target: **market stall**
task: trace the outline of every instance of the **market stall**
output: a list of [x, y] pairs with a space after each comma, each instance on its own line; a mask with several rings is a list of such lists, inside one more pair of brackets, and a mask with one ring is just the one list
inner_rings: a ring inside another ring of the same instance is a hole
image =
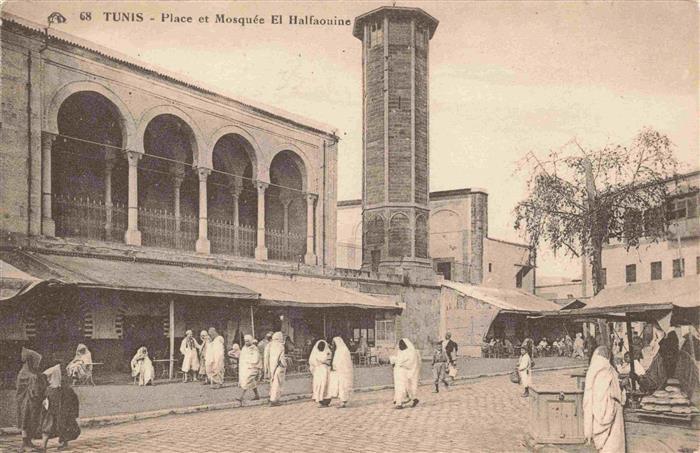
[[[595, 323], [598, 343], [611, 346], [612, 324], [623, 322], [626, 326], [627, 336], [624, 340], [624, 347], [630, 359], [620, 374], [621, 385], [626, 389], [627, 399], [624, 411], [625, 425], [629, 443], [631, 436], [671, 436], [675, 442], [689, 442], [690, 451], [694, 450], [700, 441], [697, 434], [700, 427], [700, 369], [697, 362], [698, 328], [700, 324], [700, 274], [667, 280], [662, 280], [605, 289], [593, 298], [585, 308], [541, 313], [540, 318], [555, 320], [563, 319]], [[550, 442], [551, 437], [543, 436], [541, 426], [557, 426], [551, 419], [558, 412], [532, 409], [531, 444], [536, 445]], [[634, 337], [632, 324], [641, 322], [651, 326], [656, 335], [649, 344], [644, 345], [644, 351], [652, 361], [649, 369], [643, 370], [637, 358], [641, 358], [638, 339]], [[574, 411], [575, 423], [582, 427], [584, 414]], [[573, 436], [571, 444], [580, 443], [580, 437]], [[571, 377], [579, 379], [579, 389], [582, 378], [579, 373]], [[571, 389], [562, 383], [562, 393]], [[533, 398], [532, 405], [539, 403]], [[668, 339], [665, 345], [662, 339]]]

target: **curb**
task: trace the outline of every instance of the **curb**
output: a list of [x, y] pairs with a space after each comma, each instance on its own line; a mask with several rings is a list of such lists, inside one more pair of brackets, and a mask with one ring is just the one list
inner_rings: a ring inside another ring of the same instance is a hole
[[[244, 407], [255, 407], [267, 404], [267, 399], [261, 399], [256, 401], [248, 400], [244, 406], [238, 401], [227, 402], [177, 408], [173, 408], [130, 414], [121, 414], [84, 418], [79, 418], [78, 423], [81, 428], [91, 428], [102, 427], [162, 417], [170, 415], [183, 415], [210, 411], [230, 409]], [[460, 376], [455, 379], [453, 384], [463, 384], [467, 381], [484, 378], [496, 377], [509, 375], [512, 371], [497, 372], [466, 376]], [[295, 403], [310, 400], [312, 393], [291, 394], [280, 400], [285, 403]], [[381, 385], [357, 388], [352, 391], [355, 393], [365, 393], [393, 389], [393, 384]], [[580, 368], [584, 366], [573, 365], [557, 367], [534, 369], [534, 371], [554, 371]], [[0, 428], [0, 436], [20, 435], [20, 430], [14, 427]], [[433, 384], [432, 380], [422, 380], [419, 385], [428, 386]]]

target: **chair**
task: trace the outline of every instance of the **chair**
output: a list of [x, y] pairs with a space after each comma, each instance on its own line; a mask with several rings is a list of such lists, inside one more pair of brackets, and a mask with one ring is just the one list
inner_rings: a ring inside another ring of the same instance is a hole
[[368, 363], [369, 354], [367, 353], [358, 353], [358, 365], [360, 366], [367, 365]]
[[379, 365], [378, 355], [377, 350], [375, 347], [370, 347], [367, 355], [367, 359], [368, 363], [370, 366], [375, 365]]
[[93, 371], [94, 365], [102, 365], [102, 363], [97, 363], [93, 362], [85, 365], [85, 375], [78, 377], [76, 381], [76, 385], [85, 385], [90, 384], [95, 386], [93, 379]]

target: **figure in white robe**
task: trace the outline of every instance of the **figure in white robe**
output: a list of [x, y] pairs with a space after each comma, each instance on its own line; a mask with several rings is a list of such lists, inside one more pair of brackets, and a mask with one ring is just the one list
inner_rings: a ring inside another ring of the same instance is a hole
[[286, 370], [287, 362], [284, 349], [284, 335], [280, 332], [276, 332], [273, 336], [271, 342], [267, 345], [268, 353], [266, 359], [266, 366], [270, 374], [270, 405], [275, 406], [280, 405], [279, 400], [282, 394], [282, 390], [286, 375]]
[[517, 369], [520, 379], [520, 384], [524, 389], [522, 396], [525, 397], [529, 396], [529, 389], [532, 384], [532, 366], [531, 351], [533, 350], [532, 345], [532, 340], [526, 339], [522, 344], [520, 353], [521, 353]]
[[66, 367], [67, 374], [72, 378], [74, 384], [88, 381], [92, 375], [92, 358], [91, 353], [84, 344], [78, 344], [74, 358]]
[[197, 381], [197, 374], [200, 367], [199, 356], [199, 345], [193, 335], [192, 330], [187, 330], [186, 335], [181, 342], [180, 351], [183, 356], [183, 360], [181, 369], [184, 373], [184, 382], [187, 382], [189, 374], [191, 371], [193, 381]]
[[350, 351], [344, 342], [341, 337], [333, 337], [334, 350], [333, 354], [329, 385], [329, 394], [331, 398], [338, 398], [340, 401], [340, 407], [346, 407], [353, 390], [353, 365]]
[[394, 378], [394, 404], [397, 409], [401, 409], [410, 404], [413, 408], [418, 404], [417, 391], [420, 372], [421, 359], [420, 355], [415, 349], [412, 343], [406, 338], [402, 338], [398, 344], [398, 353], [389, 359], [394, 368], [393, 372]]
[[312, 375], [312, 399], [318, 403], [320, 407], [328, 407], [331, 400], [329, 389], [330, 372], [332, 361], [332, 353], [329, 346], [325, 340], [318, 340], [315, 344], [309, 357], [309, 369]]
[[263, 359], [263, 378], [269, 380], [269, 370], [267, 366], [269, 354], [269, 345], [272, 340], [273, 332], [267, 332], [264, 338], [259, 342], [258, 347]]
[[573, 349], [572, 358], [579, 358], [583, 359], [585, 357], [584, 353], [585, 343], [580, 332], [578, 332], [574, 341], [573, 345]]
[[251, 335], [244, 335], [244, 345], [239, 354], [239, 385], [243, 390], [240, 399], [241, 405], [247, 391], [252, 390], [254, 394], [254, 400], [259, 400], [259, 394], [257, 388], [258, 384], [262, 378], [262, 361], [260, 352]]
[[619, 385], [618, 374], [610, 363], [610, 353], [606, 346], [600, 346], [595, 350], [587, 371], [585, 385], [583, 404], [584, 426], [584, 435], [588, 443], [592, 441], [597, 451], [605, 453], [625, 453], [625, 437], [623, 413], [624, 395]]
[[223, 387], [225, 368], [225, 347], [224, 338], [217, 333], [216, 329], [210, 328], [208, 333], [211, 340], [206, 349], [206, 372], [212, 388], [219, 388]]
[[208, 332], [205, 330], [201, 330], [200, 337], [201, 343], [197, 345], [199, 362], [200, 365], [198, 373], [200, 378], [202, 378], [202, 384], [205, 385], [207, 384], [206, 364], [206, 351], [208, 346], [211, 342]]
[[155, 372], [153, 364], [148, 355], [147, 347], [141, 346], [131, 361], [131, 365], [132, 375], [134, 378], [138, 378], [138, 385], [142, 386], [147, 385], [152, 385]]

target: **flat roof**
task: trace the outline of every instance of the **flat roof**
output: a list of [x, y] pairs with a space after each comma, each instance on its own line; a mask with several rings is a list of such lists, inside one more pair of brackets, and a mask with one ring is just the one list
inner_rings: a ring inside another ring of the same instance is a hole
[[420, 8], [389, 6], [383, 6], [356, 17], [353, 28], [353, 35], [359, 39], [363, 39], [363, 34], [362, 27], [364, 23], [370, 20], [376, 19], [377, 16], [381, 16], [388, 15], [396, 17], [414, 17], [426, 23], [429, 29], [430, 38], [432, 38], [438, 25], [439, 21], [435, 18]]

